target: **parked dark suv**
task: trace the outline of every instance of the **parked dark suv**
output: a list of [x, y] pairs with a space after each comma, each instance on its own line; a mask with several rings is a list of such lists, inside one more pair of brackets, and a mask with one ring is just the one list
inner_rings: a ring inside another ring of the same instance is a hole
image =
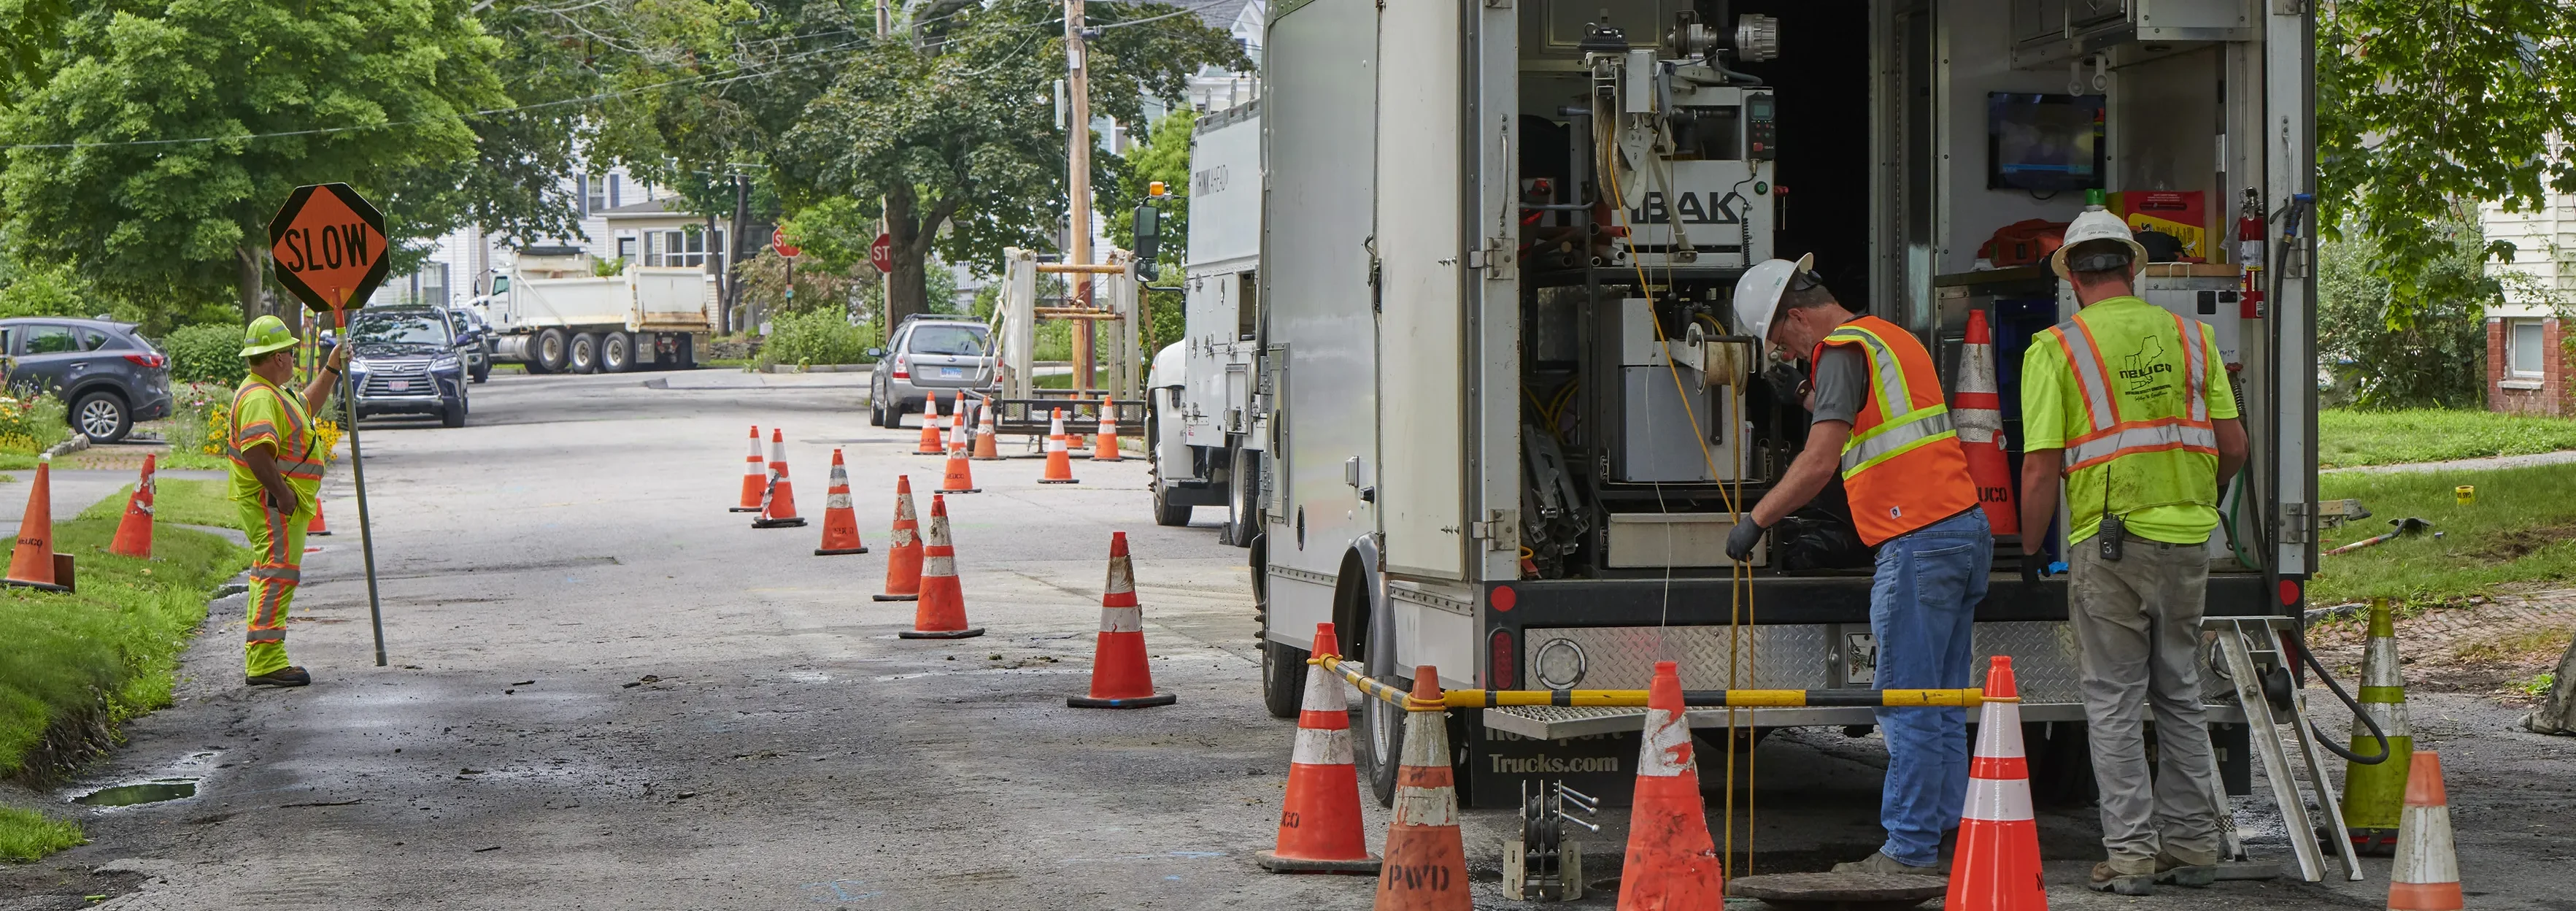
[[168, 416], [171, 406], [168, 358], [127, 324], [101, 320], [31, 317], [0, 319], [0, 347], [10, 358], [6, 384], [13, 389], [27, 385], [60, 393], [67, 406], [70, 426], [95, 442], [118, 442], [129, 434], [134, 423]]
[[366, 308], [351, 316], [349, 339], [356, 345], [350, 360], [351, 379], [357, 387], [357, 417], [397, 414], [438, 416], [447, 428], [463, 427], [468, 408], [464, 359], [467, 349], [480, 344], [470, 329], [460, 338], [444, 313], [429, 307]]

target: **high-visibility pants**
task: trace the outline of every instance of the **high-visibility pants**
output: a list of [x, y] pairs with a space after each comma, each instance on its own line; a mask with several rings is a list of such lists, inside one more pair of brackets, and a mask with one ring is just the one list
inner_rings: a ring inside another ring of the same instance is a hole
[[291, 666], [284, 644], [288, 614], [299, 579], [305, 534], [313, 514], [302, 510], [292, 514], [271, 510], [261, 501], [240, 503], [243, 526], [256, 560], [249, 572], [246, 644], [246, 675], [254, 677], [272, 673]]

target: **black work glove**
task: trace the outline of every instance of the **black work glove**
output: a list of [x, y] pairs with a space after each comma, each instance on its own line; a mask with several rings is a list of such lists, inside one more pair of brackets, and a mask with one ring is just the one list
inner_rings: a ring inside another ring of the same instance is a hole
[[1765, 529], [1747, 513], [1729, 533], [1725, 547], [1725, 552], [1730, 559], [1739, 562], [1747, 560], [1758, 543]]

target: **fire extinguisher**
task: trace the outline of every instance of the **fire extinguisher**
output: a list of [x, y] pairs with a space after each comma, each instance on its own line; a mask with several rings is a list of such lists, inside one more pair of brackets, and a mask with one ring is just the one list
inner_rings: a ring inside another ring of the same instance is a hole
[[2262, 212], [2259, 189], [2245, 188], [2236, 227], [2238, 250], [2237, 260], [2243, 270], [2243, 284], [2240, 293], [2240, 318], [2257, 320], [2265, 315], [2265, 295], [2261, 275], [2266, 259], [2265, 252], [2267, 226]]

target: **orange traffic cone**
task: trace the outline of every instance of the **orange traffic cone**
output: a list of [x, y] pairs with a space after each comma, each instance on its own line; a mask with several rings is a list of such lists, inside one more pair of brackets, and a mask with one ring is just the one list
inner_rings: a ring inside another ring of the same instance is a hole
[[991, 402], [987, 401], [979, 405], [980, 418], [979, 425], [975, 438], [971, 457], [975, 460], [1000, 460], [1004, 458], [998, 453], [996, 409]]
[[763, 460], [757, 426], [753, 424], [750, 429], [749, 453], [746, 458], [741, 493], [738, 505], [728, 510], [732, 512], [761, 512], [763, 507], [762, 501], [768, 487], [767, 466]]
[[960, 639], [983, 635], [983, 627], [968, 627], [943, 496], [935, 493], [925, 543], [914, 629], [898, 632], [899, 637], [909, 639]]
[[325, 519], [321, 500], [317, 490], [316, 509], [313, 519], [308, 523], [307, 536], [328, 536], [332, 535]]
[[942, 422], [937, 398], [934, 392], [925, 396], [922, 429], [914, 454], [940, 455], [945, 453]]
[[1983, 690], [1986, 701], [1983, 706], [1945, 908], [1984, 911], [2043, 911], [2047, 909], [2022, 737], [2018, 699], [2009, 656], [1993, 656]]
[[1617, 907], [1623, 911], [1659, 911], [1721, 907], [1724, 903], [1724, 869], [1709, 832], [1693, 755], [1693, 744], [1675, 661], [1657, 662], [1650, 686], [1648, 708], [1632, 806], [1630, 828]]
[[1106, 583], [1102, 601], [1101, 624], [1095, 647], [1095, 662], [1088, 696], [1067, 698], [1069, 707], [1104, 708], [1139, 708], [1174, 704], [1175, 694], [1154, 692], [1142, 629], [1142, 611], [1135, 593], [1132, 563], [1124, 532], [1113, 532]]
[[797, 513], [783, 445], [783, 433], [773, 427], [769, 483], [764, 489], [761, 512], [751, 525], [755, 528], [801, 527], [806, 523]]
[[943, 475], [942, 487], [936, 492], [942, 494], [960, 494], [981, 492], [974, 486], [965, 435], [964, 414], [966, 406], [961, 396], [951, 428], [947, 461]]
[[1427, 665], [1416, 668], [1415, 687], [1409, 699], [1393, 814], [1384, 844], [1385, 858], [1373, 908], [1377, 911], [1472, 911], [1446, 727], [1446, 713], [1435, 667]]
[[1046, 464], [1043, 475], [1038, 482], [1044, 484], [1069, 484], [1080, 483], [1070, 473], [1069, 438], [1064, 427], [1062, 409], [1054, 409], [1052, 413], [1050, 434], [1047, 441]]
[[955, 393], [948, 419], [949, 425], [944, 437], [946, 454], [955, 457], [966, 455], [969, 444], [966, 427], [968, 419], [969, 406], [963, 391]]
[[[1378, 873], [1382, 862], [1367, 852], [1362, 825], [1346, 699], [1341, 679], [1316, 667], [1308, 671], [1275, 850], [1256, 852], [1256, 864], [1271, 872]], [[1338, 655], [1336, 636], [1331, 623], [1319, 623], [1311, 651], [1315, 656]]]
[[2435, 751], [2414, 751], [2405, 790], [2405, 799], [2387, 903], [2389, 911], [2458, 911], [2464, 903], [2440, 762]]
[[156, 455], [147, 454], [139, 479], [110, 547], [111, 554], [150, 559], [153, 546], [154, 506]]
[[69, 587], [57, 583], [50, 503], [49, 458], [40, 461], [15, 543], [8, 573], [0, 584], [57, 591], [70, 591]]
[[1960, 374], [1952, 397], [1951, 420], [1967, 456], [1970, 472], [1994, 535], [2019, 534], [2019, 521], [2014, 492], [2014, 478], [2009, 469], [2001, 435], [2002, 423], [1991, 333], [1983, 310], [1970, 309], [1964, 343], [1960, 355]]
[[842, 449], [837, 447], [833, 450], [827, 494], [827, 502], [821, 544], [815, 555], [835, 555], [864, 554], [869, 552], [860, 535], [850, 497]]
[[1105, 395], [1101, 400], [1097, 435], [1092, 458], [1097, 461], [1118, 461], [1123, 459], [1119, 446], [1114, 403]]
[[892, 541], [886, 569], [884, 592], [871, 597], [876, 601], [916, 601], [921, 590], [921, 575], [923, 564], [923, 551], [908, 475], [898, 475], [895, 513], [890, 535]]

